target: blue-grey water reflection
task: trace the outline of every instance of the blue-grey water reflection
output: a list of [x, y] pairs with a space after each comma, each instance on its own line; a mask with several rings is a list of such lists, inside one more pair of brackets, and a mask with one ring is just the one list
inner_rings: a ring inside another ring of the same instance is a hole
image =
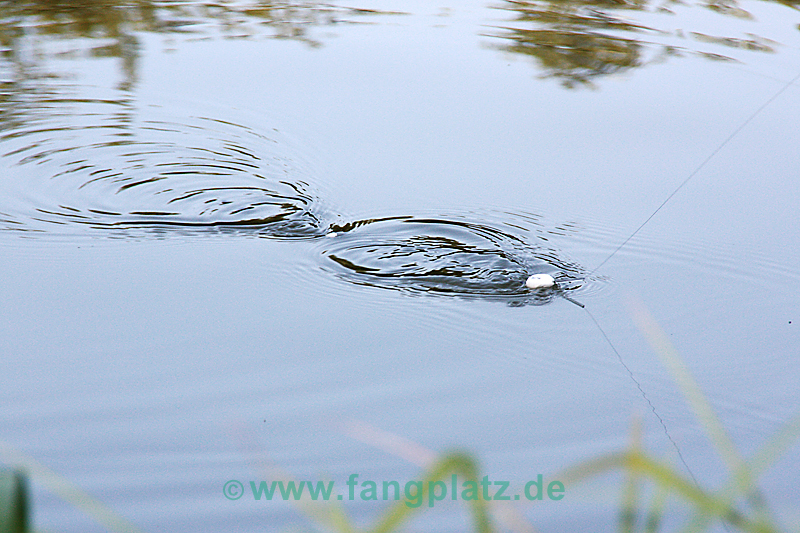
[[[800, 37], [796, 5], [777, 2], [704, 3], [508, 2], [319, 4], [312, 2], [8, 2], [0, 4], [0, 346], [0, 441], [45, 465], [144, 531], [283, 530], [308, 524], [289, 503], [225, 499], [224, 482], [268, 479], [283, 470], [299, 479], [413, 480], [420, 472], [389, 444], [407, 439], [436, 451], [464, 447], [479, 456], [486, 475], [518, 485], [628, 444], [632, 418], [641, 416], [647, 446], [705, 486], [721, 486], [727, 471], [681, 394], [636, 330], [621, 296], [631, 292], [645, 302], [669, 335], [744, 456], [753, 454], [800, 406], [796, 380], [800, 227], [794, 222], [800, 191], [796, 130]], [[520, 506], [520, 513], [540, 531], [610, 531], [616, 527], [619, 487], [613, 482], [567, 487], [564, 501]], [[43, 531], [102, 531], [96, 519], [33, 480], [34, 521]], [[798, 518], [792, 487], [800, 470], [796, 445], [763, 474], [760, 487], [768, 504], [787, 525]], [[413, 531], [464, 531], [468, 514], [459, 505], [442, 505], [409, 524]], [[343, 506], [363, 524], [373, 523], [385, 502], [345, 501]], [[689, 175], [693, 177], [613, 259], [596, 269]], [[555, 290], [529, 291], [523, 282], [532, 273], [549, 273], [559, 283]], [[389, 432], [400, 440], [369, 440], [352, 427]], [[678, 527], [685, 513], [670, 507], [666, 525]]]
[[113, 232], [143, 230], [172, 226], [177, 230], [247, 228], [254, 234], [277, 238], [300, 239], [323, 235], [326, 226], [324, 211], [308, 188], [308, 173], [275, 129], [263, 133], [214, 117], [182, 116], [178, 107], [147, 106], [140, 110], [132, 101], [40, 99], [34, 109], [29, 109], [18, 125], [5, 131], [0, 139], [5, 149], [3, 156], [16, 170], [6, 181], [7, 196], [13, 196], [12, 186], [29, 200], [15, 213], [9, 210], [4, 215], [5, 230], [27, 232], [78, 232], [97, 229]]
[[[562, 291], [572, 292], [583, 286], [587, 274], [582, 268], [559, 257], [558, 252], [525, 240], [521, 230], [525, 218], [507, 214], [506, 231], [479, 221], [462, 218], [429, 218], [405, 216], [361, 221], [344, 226], [334, 226], [332, 235], [322, 252], [329, 261], [324, 266], [340, 278], [359, 285], [390, 288], [411, 293], [454, 296], [504, 301], [515, 306], [530, 304], [541, 305], [549, 302]], [[545, 273], [554, 276], [558, 290], [529, 290], [525, 284], [527, 277], [535, 273]]]
[[[227, 120], [180, 115], [180, 106], [151, 105], [140, 109], [130, 101], [43, 99], [0, 138], [5, 150], [3, 155], [14, 171], [4, 184], [8, 205], [1, 220], [5, 231], [27, 236], [65, 234], [77, 239], [84, 237], [145, 238], [211, 233], [293, 240], [324, 239], [322, 268], [351, 283], [410, 292], [504, 301], [510, 305], [546, 304], [558, 295], [577, 290], [588, 281], [586, 271], [560, 257], [540, 236], [535, 243], [525, 234], [541, 225], [535, 216], [495, 215], [497, 228], [477, 212], [445, 218], [404, 215], [347, 222], [311, 192], [315, 178], [274, 127], [265, 134]], [[549, 273], [557, 279], [557, 290], [529, 290], [524, 282], [532, 273]]]

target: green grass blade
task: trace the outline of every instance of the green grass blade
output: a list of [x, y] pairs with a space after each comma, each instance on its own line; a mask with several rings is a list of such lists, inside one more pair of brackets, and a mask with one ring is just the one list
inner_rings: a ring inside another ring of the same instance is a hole
[[[619, 524], [621, 533], [635, 533], [639, 504], [638, 497], [641, 491], [641, 477], [639, 473], [632, 469], [627, 469], [623, 484], [622, 499], [620, 510]], [[641, 427], [639, 419], [635, 419], [631, 429], [630, 444], [630, 449], [637, 452], [641, 452]]]
[[[479, 472], [476, 462], [470, 455], [459, 452], [454, 452], [445, 455], [435, 462], [422, 477], [423, 487], [422, 501], [429, 497], [429, 487], [431, 482], [444, 480], [446, 475], [455, 474], [460, 474], [468, 480], [478, 483], [479, 479]], [[392, 506], [382, 518], [376, 527], [369, 531], [373, 533], [389, 533], [396, 530], [413, 515], [420, 511], [423, 507], [409, 507], [402, 499]], [[473, 518], [475, 529], [478, 533], [492, 533], [492, 528], [489, 518], [487, 501], [482, 498], [468, 501]]]
[[660, 526], [666, 504], [668, 492], [667, 488], [662, 485], [657, 485], [655, 489], [655, 493], [650, 507], [645, 520], [645, 533], [657, 533]]
[[696, 517], [701, 523], [708, 517], [726, 522], [748, 533], [771, 533], [778, 530], [771, 524], [751, 520], [738, 511], [731, 500], [705, 491], [696, 485], [693, 480], [687, 479], [672, 468], [640, 452], [630, 451], [628, 452], [606, 455], [583, 463], [564, 472], [560, 477], [565, 483], [581, 481], [590, 477], [622, 469], [632, 469], [670, 492], [678, 495], [691, 504], [696, 511]]
[[754, 455], [750, 461], [750, 470], [752, 474], [758, 477], [766, 470], [787, 450], [799, 440], [800, 436], [800, 413], [786, 424]]
[[740, 477], [742, 484], [748, 486], [754, 485], [749, 468], [731, 440], [719, 419], [697, 383], [687, 369], [681, 358], [663, 330], [641, 301], [630, 296], [628, 303], [633, 320], [650, 344], [675, 381], [718, 452], [732, 474], [737, 473]]
[[28, 494], [26, 477], [21, 471], [9, 470], [0, 470], [0, 533], [27, 533], [29, 517]]
[[633, 319], [673, 377], [717, 450], [727, 465], [731, 475], [730, 481], [720, 495], [729, 501], [733, 501], [742, 495], [748, 499], [756, 515], [755, 520], [749, 523], [755, 527], [771, 531], [775, 526], [769, 518], [770, 514], [756, 484], [757, 477], [800, 435], [800, 416], [795, 417], [790, 423], [779, 431], [776, 435], [749, 463], [741, 456], [698, 385], [686, 368], [682, 360], [664, 332], [642, 302], [631, 297], [628, 301]]
[[139, 529], [126, 519], [70, 481], [47, 467], [35, 459], [20, 452], [5, 442], [0, 441], [0, 455], [6, 463], [22, 467], [28, 472], [32, 480], [45, 488], [63, 500], [84, 512], [112, 533], [142, 533]]

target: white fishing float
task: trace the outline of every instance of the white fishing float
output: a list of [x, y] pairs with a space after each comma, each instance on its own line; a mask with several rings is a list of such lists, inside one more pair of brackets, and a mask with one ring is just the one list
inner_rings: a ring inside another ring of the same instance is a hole
[[533, 289], [551, 288], [551, 287], [555, 286], [555, 282], [554, 278], [550, 275], [546, 274], [534, 274], [528, 278], [525, 284], [528, 288]]

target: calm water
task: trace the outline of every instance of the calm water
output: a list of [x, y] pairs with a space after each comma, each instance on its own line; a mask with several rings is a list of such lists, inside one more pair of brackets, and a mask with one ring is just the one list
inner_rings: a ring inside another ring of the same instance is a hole
[[[390, 434], [437, 452], [458, 448], [475, 453], [485, 474], [519, 488], [538, 474], [552, 480], [571, 464], [627, 446], [632, 420], [641, 417], [648, 449], [707, 486], [718, 487], [727, 479], [726, 469], [677, 387], [632, 322], [628, 298], [640, 299], [660, 322], [743, 454], [750, 457], [799, 410], [800, 278], [800, 152], [796, 147], [800, 92], [800, 15], [790, 4], [746, 1], [738, 4], [562, 2], [372, 2], [345, 4], [238, 2], [211, 4], [109, 1], [93, 3], [0, 3], [0, 255], [1, 449], [23, 452], [145, 531], [283, 531], [314, 526], [287, 502], [225, 499], [225, 482], [275, 479], [279, 470], [300, 479], [333, 479], [343, 494], [350, 474], [378, 482], [418, 480], [421, 470], [379, 436]], [[566, 486], [564, 500], [520, 505], [518, 511], [540, 531], [607, 531], [615, 529], [619, 480], [605, 477], [592, 484]], [[800, 521], [795, 491], [800, 462], [796, 444], [761, 477], [759, 485], [775, 514], [789, 527]], [[90, 514], [64, 501], [34, 477], [34, 524], [51, 531], [105, 531]], [[410, 531], [462, 531], [469, 517], [460, 505], [442, 503], [410, 523]], [[365, 527], [385, 508], [384, 502], [352, 501], [344, 506]], [[530, 292], [523, 282], [532, 273], [552, 274], [559, 289]], [[689, 182], [610, 260], [603, 262], [691, 175]], [[578, 302], [593, 314], [621, 356], [616, 355]], [[676, 505], [666, 520], [674, 526], [685, 516]], [[714, 151], [776, 94], [721, 150]]]

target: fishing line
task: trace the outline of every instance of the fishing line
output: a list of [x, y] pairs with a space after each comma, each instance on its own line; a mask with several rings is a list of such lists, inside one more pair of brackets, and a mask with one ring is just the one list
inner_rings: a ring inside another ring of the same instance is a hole
[[744, 121], [725, 139], [688, 175], [686, 179], [675, 188], [672, 192], [640, 225], [607, 257], [597, 266], [589, 272], [589, 275], [593, 274], [607, 262], [650, 222], [661, 209], [690, 181], [732, 140], [758, 115], [793, 84], [800, 79], [800, 72], [795, 77], [784, 85], [757, 109]]
[[663, 419], [658, 413], [654, 405], [649, 398], [639, 382], [635, 377], [631, 370], [622, 358], [619, 352], [598, 322], [589, 310], [584, 307], [584, 309], [612, 350], [616, 355], [620, 363], [624, 368], [633, 382], [634, 382], [638, 389], [662, 427], [665, 434], [674, 447], [680, 460], [698, 488], [699, 484], [692, 471], [685, 460], [679, 447], [676, 442], [671, 436]]
[[[765, 109], [792, 85], [800, 79], [800, 72], [795, 77], [786, 83], [759, 107], [753, 112], [702, 161], [630, 235], [620, 244], [599, 264], [587, 274], [587, 278], [601, 268], [643, 229], [670, 200], [690, 181], [729, 143]], [[658, 420], [666, 436], [675, 449], [679, 459], [695, 484], [699, 488], [699, 483], [684, 457], [677, 443], [670, 434], [664, 419], [660, 416], [655, 407], [611, 340], [590, 311], [585, 305], [569, 297], [557, 284], [552, 284], [558, 295], [583, 309], [600, 332], [602, 336], [632, 380], [649, 406], [652, 412]], [[528, 284], [529, 288], [540, 288], [541, 275], [531, 276], [528, 281], [538, 278], [533, 284]], [[723, 520], [722, 524], [727, 532], [727, 525]]]
[[[657, 411], [654, 405], [647, 395], [640, 383], [636, 378], [630, 368], [624, 361], [621, 355], [604, 330], [590, 311], [585, 305], [571, 298], [558, 284], [553, 282], [553, 285], [540, 285], [544, 287], [552, 287], [555, 293], [559, 296], [583, 309], [595, 325], [623, 367], [627, 372], [630, 378], [635, 384], [642, 396], [649, 406], [652, 412], [658, 420], [667, 438], [672, 444], [676, 451], [679, 459], [692, 479], [695, 485], [699, 487], [699, 483], [685, 459], [676, 441], [672, 438], [664, 421]], [[535, 287], [544, 277], [545, 283], [553, 280], [549, 275], [535, 275], [530, 277], [526, 285], [530, 288]]]

